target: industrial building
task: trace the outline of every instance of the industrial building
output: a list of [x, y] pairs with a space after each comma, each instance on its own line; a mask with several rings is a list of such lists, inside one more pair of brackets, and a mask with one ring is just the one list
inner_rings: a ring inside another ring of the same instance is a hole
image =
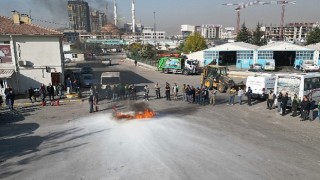
[[254, 45], [241, 42], [236, 42], [232, 43], [229, 43], [217, 46], [201, 51], [192, 53], [187, 55], [188, 58], [193, 59], [198, 59], [203, 66], [210, 64], [226, 65], [228, 66], [232, 65], [239, 69], [249, 69], [251, 65], [258, 63], [265, 67], [267, 61], [272, 60], [274, 61], [276, 67], [288, 67], [297, 68], [302, 65], [304, 60], [313, 60], [315, 64], [320, 64], [320, 59], [319, 54], [320, 48], [320, 44], [313, 45], [307, 46], [301, 46], [286, 42], [277, 42], [267, 45], [259, 47]]
[[68, 3], [68, 10], [69, 24], [69, 28], [73, 30], [84, 30], [87, 32], [91, 32], [90, 15], [89, 11], [89, 7], [88, 3], [82, 0], [69, 0]]

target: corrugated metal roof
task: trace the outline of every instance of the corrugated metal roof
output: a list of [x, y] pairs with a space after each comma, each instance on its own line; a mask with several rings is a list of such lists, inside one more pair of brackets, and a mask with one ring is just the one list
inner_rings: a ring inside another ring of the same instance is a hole
[[317, 44], [312, 44], [305, 47], [316, 50], [320, 50], [320, 43], [315, 43]]
[[258, 46], [252, 44], [241, 42], [234, 42], [232, 43], [228, 43], [224, 44], [214, 47], [204, 50], [207, 51], [230, 51], [247, 50], [254, 50], [258, 49]]
[[0, 17], [0, 35], [62, 35], [60, 36], [64, 35], [60, 32], [42, 27], [32, 24], [23, 24], [25, 23], [19, 24], [14, 24], [13, 20], [7, 17], [1, 16]]
[[302, 46], [301, 46], [294, 44], [286, 42], [280, 41], [282, 42], [275, 42], [264, 46], [260, 46], [262, 47], [258, 48], [258, 50], [262, 50], [279, 51], [305, 51], [312, 50], [312, 49]]
[[0, 69], [0, 78], [11, 78], [11, 77], [14, 72], [14, 70], [8, 69]]

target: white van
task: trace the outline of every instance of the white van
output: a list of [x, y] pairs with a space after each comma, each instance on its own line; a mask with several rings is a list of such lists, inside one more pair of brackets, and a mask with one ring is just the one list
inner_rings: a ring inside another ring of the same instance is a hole
[[105, 89], [107, 85], [113, 85], [117, 84], [116, 85], [120, 83], [120, 72], [103, 72], [101, 75], [101, 88], [104, 89]]
[[260, 74], [252, 76], [248, 76], [246, 82], [246, 89], [247, 91], [249, 86], [250, 87], [252, 91], [252, 98], [259, 99], [266, 99], [268, 94], [270, 90], [274, 90], [274, 88], [276, 80], [276, 75], [272, 74], [268, 74], [264, 73], [265, 74]]
[[275, 69], [275, 60], [273, 59], [270, 59], [266, 60], [266, 63], [264, 67], [264, 70], [269, 71], [274, 71]]

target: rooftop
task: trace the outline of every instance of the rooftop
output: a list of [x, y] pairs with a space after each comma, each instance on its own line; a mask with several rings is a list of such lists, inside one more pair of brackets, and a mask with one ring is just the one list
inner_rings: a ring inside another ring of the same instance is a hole
[[0, 35], [55, 35], [62, 36], [62, 33], [54, 30], [42, 27], [32, 24], [24, 24], [26, 23], [15, 24], [12, 19], [8, 18], [9, 17], [0, 16]]

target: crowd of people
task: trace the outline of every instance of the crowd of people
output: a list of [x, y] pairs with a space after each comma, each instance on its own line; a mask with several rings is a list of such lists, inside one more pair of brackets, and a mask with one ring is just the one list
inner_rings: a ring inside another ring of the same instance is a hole
[[[310, 111], [314, 109], [318, 109], [318, 116], [320, 121], [320, 102], [317, 104], [306, 96], [304, 96], [301, 102], [295, 93], [293, 97], [289, 97], [288, 93], [281, 93], [277, 95], [271, 90], [270, 90], [266, 98], [266, 108], [270, 110], [275, 109], [283, 116], [289, 113], [287, 110], [289, 98], [291, 101], [291, 116], [296, 117], [300, 114], [301, 121], [310, 120]], [[181, 88], [174, 82], [172, 86], [166, 81], [164, 89], [164, 96], [167, 101], [175, 100], [173, 101], [182, 100], [190, 104], [207, 105], [216, 105], [217, 89], [209, 89], [205, 87], [195, 87], [191, 85], [183, 84]], [[107, 99], [114, 101], [125, 100], [138, 100], [137, 89], [134, 84], [119, 84], [117, 85], [107, 85], [105, 90]], [[63, 95], [64, 88], [61, 83], [54, 87], [50, 82], [47, 86], [41, 85], [38, 92], [36, 93], [34, 88], [30, 87], [28, 90], [28, 97], [31, 103], [37, 102], [37, 97], [39, 97], [42, 103], [45, 104], [47, 96], [50, 101], [54, 101], [56, 95], [60, 100]], [[239, 87], [238, 89], [234, 88], [227, 89], [228, 98], [227, 105], [233, 105], [237, 103], [241, 106], [244, 102], [243, 97], [247, 97], [246, 101], [248, 106], [252, 106], [252, 91], [250, 87], [248, 87], [247, 91]], [[99, 96], [99, 88], [93, 85], [90, 89], [89, 101], [90, 107], [90, 112], [97, 111]], [[5, 96], [5, 103], [9, 108], [10, 110], [14, 110], [15, 93], [11, 87], [7, 87], [4, 92]], [[159, 99], [162, 98], [161, 88], [158, 82], [154, 84], [155, 99]], [[143, 94], [143, 100], [149, 101], [150, 93], [150, 89], [148, 85], [145, 85], [142, 90]], [[67, 81], [67, 86], [66, 90], [70, 92], [72, 91], [73, 85], [69, 86]], [[2, 96], [0, 100], [0, 106], [3, 101]], [[236, 102], [236, 96], [238, 102]], [[277, 104], [274, 104], [276, 100]]]

